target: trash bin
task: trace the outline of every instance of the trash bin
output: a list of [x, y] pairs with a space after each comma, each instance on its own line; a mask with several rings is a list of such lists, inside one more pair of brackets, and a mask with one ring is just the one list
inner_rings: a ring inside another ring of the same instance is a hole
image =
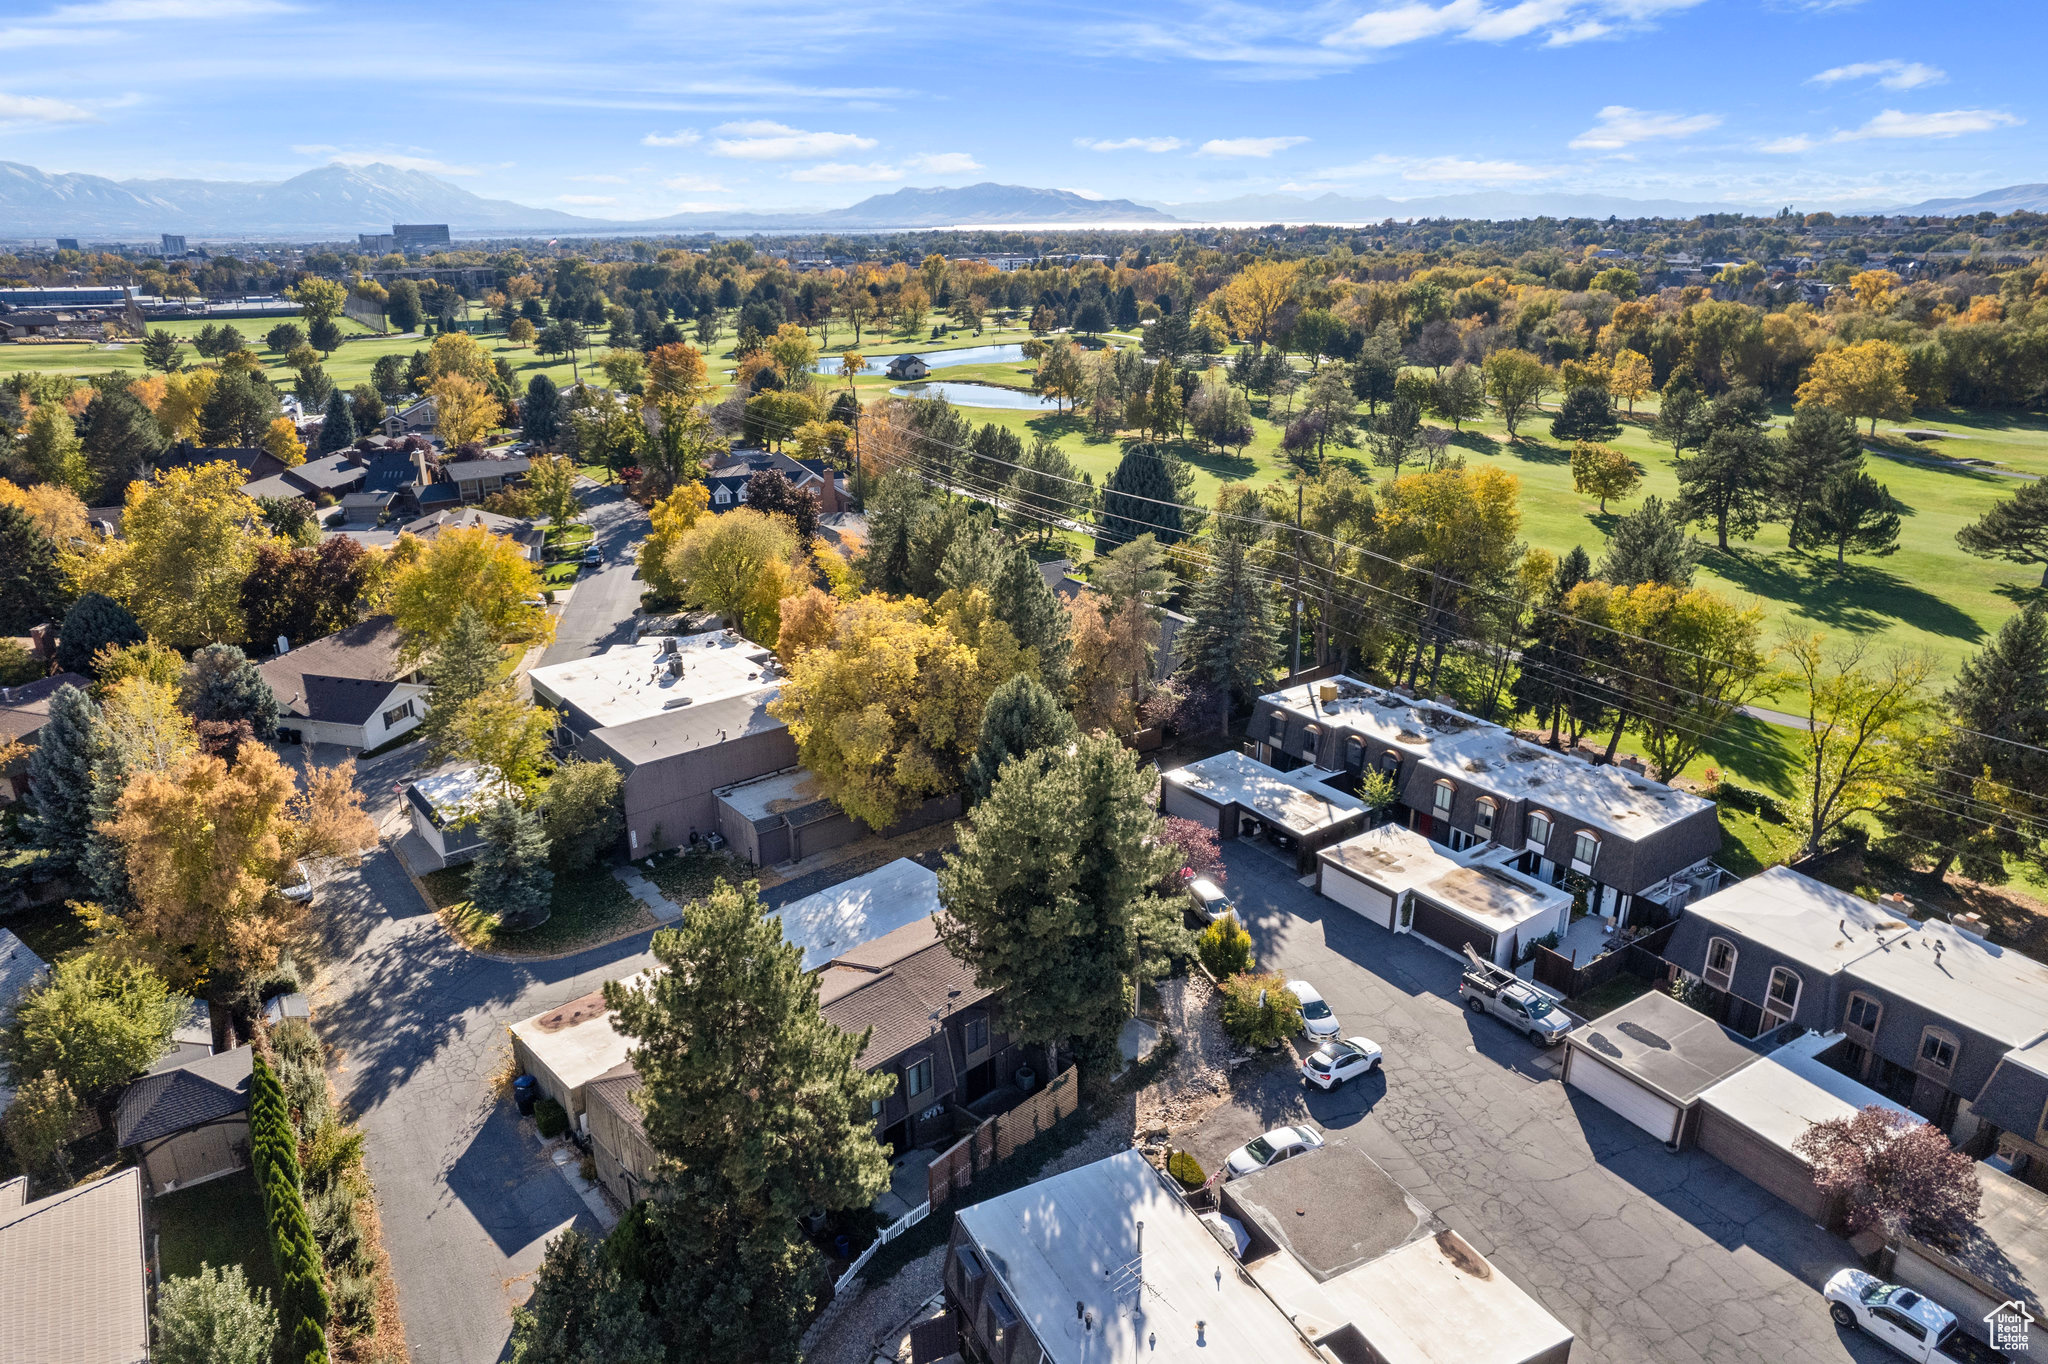
[[523, 1116], [529, 1116], [533, 1114], [538, 1095], [537, 1082], [533, 1076], [523, 1075], [516, 1078], [513, 1083], [513, 1095], [518, 1113]]

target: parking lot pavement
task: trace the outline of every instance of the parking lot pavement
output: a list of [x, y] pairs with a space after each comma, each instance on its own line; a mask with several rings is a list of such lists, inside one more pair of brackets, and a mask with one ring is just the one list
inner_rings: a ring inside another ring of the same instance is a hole
[[1383, 1071], [1327, 1095], [1304, 1087], [1286, 1055], [1238, 1070], [1233, 1099], [1175, 1140], [1212, 1171], [1233, 1148], [1270, 1127], [1307, 1119], [1328, 1136], [1354, 1141], [1575, 1332], [1574, 1363], [1880, 1361], [1890, 1357], [1883, 1347], [1836, 1331], [1818, 1289], [1830, 1273], [1854, 1260], [1850, 1248], [1741, 1176], [1696, 1150], [1674, 1155], [1649, 1136], [1554, 1078], [1561, 1054], [1544, 1054], [1496, 1020], [1461, 1009], [1455, 992], [1461, 963], [1429, 944], [1377, 928], [1299, 884], [1290, 868], [1255, 847], [1226, 846], [1230, 889], [1265, 967], [1312, 982], [1335, 1010], [1345, 1036], [1368, 1035], [1386, 1050]]
[[584, 492], [585, 521], [594, 530], [591, 544], [603, 552], [604, 566], [583, 572], [557, 620], [555, 639], [539, 660], [541, 667], [595, 655], [611, 645], [630, 641], [632, 616], [638, 609], [643, 588], [633, 557], [652, 526], [647, 515], [617, 487], [597, 487]]

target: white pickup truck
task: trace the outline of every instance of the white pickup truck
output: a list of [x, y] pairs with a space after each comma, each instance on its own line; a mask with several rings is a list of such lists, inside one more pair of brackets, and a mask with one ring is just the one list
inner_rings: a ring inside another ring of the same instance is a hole
[[1958, 1316], [1915, 1290], [1886, 1282], [1860, 1270], [1845, 1267], [1830, 1278], [1824, 1289], [1832, 1317], [1842, 1328], [1867, 1333], [1909, 1360], [1932, 1364], [2002, 1364], [2006, 1357], [1963, 1331]]
[[1573, 1025], [1571, 1020], [1551, 999], [1509, 971], [1479, 957], [1468, 947], [1465, 952], [1472, 966], [1461, 977], [1459, 992], [1469, 1010], [1494, 1014], [1539, 1047], [1548, 1047], [1562, 1041]]

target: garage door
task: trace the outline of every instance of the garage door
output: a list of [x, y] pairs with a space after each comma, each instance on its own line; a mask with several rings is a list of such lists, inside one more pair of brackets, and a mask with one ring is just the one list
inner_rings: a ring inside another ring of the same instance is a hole
[[1809, 1168], [1799, 1158], [1761, 1138], [1733, 1118], [1703, 1100], [1698, 1135], [1699, 1148], [1812, 1219], [1824, 1219], [1828, 1200], [1814, 1184]]
[[1382, 928], [1392, 928], [1392, 897], [1384, 891], [1360, 881], [1326, 862], [1321, 869], [1322, 893], [1328, 898], [1354, 911]]
[[1219, 809], [1194, 793], [1175, 783], [1168, 782], [1163, 785], [1163, 805], [1165, 814], [1195, 821], [1210, 829], [1219, 829]]
[[1444, 908], [1417, 895], [1411, 897], [1414, 907], [1413, 930], [1459, 954], [1467, 942], [1485, 959], [1491, 960], [1495, 955], [1496, 935], [1477, 928]]
[[1678, 1107], [1624, 1075], [1601, 1063], [1579, 1047], [1573, 1045], [1568, 1061], [1567, 1082], [1665, 1143], [1674, 1139], [1679, 1115]]

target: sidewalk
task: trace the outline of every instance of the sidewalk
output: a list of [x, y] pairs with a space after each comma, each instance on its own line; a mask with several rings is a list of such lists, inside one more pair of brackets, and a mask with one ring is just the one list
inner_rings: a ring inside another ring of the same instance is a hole
[[682, 917], [682, 909], [664, 895], [656, 885], [646, 878], [637, 866], [612, 867], [612, 874], [635, 898], [639, 900], [660, 923], [667, 924], [679, 922]]

